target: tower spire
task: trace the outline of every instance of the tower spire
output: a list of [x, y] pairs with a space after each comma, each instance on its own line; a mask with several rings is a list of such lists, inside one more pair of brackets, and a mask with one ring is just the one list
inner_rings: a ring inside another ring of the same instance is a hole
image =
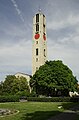
[[41, 13], [41, 9], [39, 5], [39, 7], [38, 12]]

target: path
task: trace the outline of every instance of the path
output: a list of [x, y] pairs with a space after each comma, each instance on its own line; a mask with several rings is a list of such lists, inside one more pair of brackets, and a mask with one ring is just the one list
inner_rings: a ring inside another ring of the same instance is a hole
[[53, 117], [47, 120], [76, 120], [77, 115], [79, 115], [79, 105], [78, 105], [74, 107], [69, 110], [66, 110], [62, 113]]

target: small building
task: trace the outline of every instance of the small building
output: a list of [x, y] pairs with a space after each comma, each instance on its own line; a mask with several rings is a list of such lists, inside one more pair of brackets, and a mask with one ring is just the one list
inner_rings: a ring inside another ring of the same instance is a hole
[[29, 82], [31, 78], [31, 75], [23, 73], [17, 72], [19, 73], [17, 73], [14, 75], [18, 78], [23, 77], [25, 77], [27, 80], [29, 86]]

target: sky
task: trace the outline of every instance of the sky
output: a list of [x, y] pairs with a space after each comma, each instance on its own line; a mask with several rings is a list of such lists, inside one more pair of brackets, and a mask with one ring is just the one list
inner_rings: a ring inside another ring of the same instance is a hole
[[42, 12], [46, 17], [47, 45], [48, 54], [47, 56], [48, 60], [62, 60], [64, 64], [68, 66], [73, 72], [73, 74], [78, 80], [79, 82], [79, 0], [0, 0], [0, 81], [4, 80], [6, 75], [10, 75], [14, 74], [18, 72], [30, 74], [32, 73], [32, 42], [33, 16], [37, 13], [40, 7]]

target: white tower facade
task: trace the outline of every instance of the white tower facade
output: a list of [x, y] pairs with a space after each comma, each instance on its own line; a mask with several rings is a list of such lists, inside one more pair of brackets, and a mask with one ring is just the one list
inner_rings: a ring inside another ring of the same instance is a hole
[[33, 18], [33, 35], [32, 50], [32, 75], [34, 75], [36, 71], [37, 70], [38, 70], [40, 66], [44, 65], [47, 59], [47, 43], [46, 36], [47, 38], [46, 31], [46, 19], [45, 15], [40, 12], [38, 12]]

